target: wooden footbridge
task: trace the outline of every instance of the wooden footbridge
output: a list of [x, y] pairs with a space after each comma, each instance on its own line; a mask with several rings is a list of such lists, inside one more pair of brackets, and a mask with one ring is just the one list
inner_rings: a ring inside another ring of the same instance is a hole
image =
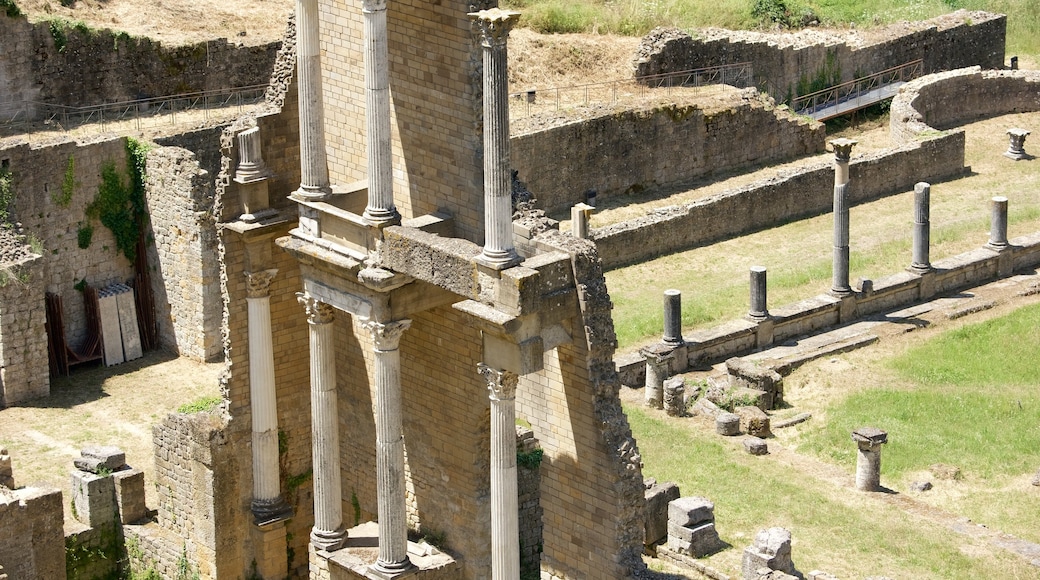
[[893, 97], [905, 83], [923, 74], [922, 60], [915, 60], [908, 63], [798, 97], [791, 102], [791, 109], [797, 113], [808, 116], [818, 121], [824, 121], [865, 108]]

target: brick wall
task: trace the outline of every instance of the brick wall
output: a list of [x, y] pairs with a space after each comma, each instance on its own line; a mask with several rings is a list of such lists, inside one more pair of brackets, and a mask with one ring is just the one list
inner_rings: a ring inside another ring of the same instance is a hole
[[65, 558], [65, 544], [63, 534], [63, 504], [61, 491], [29, 487], [13, 491], [0, 488], [0, 543], [0, 565], [10, 580], [34, 580], [38, 578], [61, 580], [66, 579]]
[[0, 12], [0, 37], [5, 38], [5, 49], [0, 56], [0, 107], [21, 101], [33, 101], [70, 106], [83, 106], [200, 91], [262, 84], [266, 82], [280, 42], [256, 46], [240, 46], [224, 38], [182, 46], [166, 46], [146, 38], [121, 35], [110, 30], [85, 31], [65, 27], [66, 45], [61, 49], [57, 46], [48, 21], [31, 23], [24, 17], [11, 18]]
[[559, 211], [583, 201], [585, 190], [595, 189], [600, 199], [668, 186], [696, 178], [758, 164], [789, 159], [824, 151], [826, 131], [822, 125], [777, 109], [753, 90], [744, 93], [734, 106], [720, 110], [704, 110], [691, 103], [619, 112], [573, 122], [563, 126], [511, 137], [512, 166], [538, 200], [538, 206], [549, 211]]
[[[0, 286], [0, 408], [49, 394], [49, 375], [47, 345], [45, 330], [46, 318], [43, 279], [44, 259], [40, 256], [32, 255], [14, 264], [0, 265], [6, 272], [5, 280]], [[8, 232], [0, 232], [1, 237]]]
[[780, 101], [816, 90], [810, 85], [819, 77], [825, 79], [824, 87], [921, 59], [926, 73], [977, 65], [986, 68], [1002, 68], [1004, 64], [1006, 27], [1006, 15], [961, 10], [931, 20], [894, 25], [880, 35], [888, 39], [868, 44], [855, 35], [827, 35], [814, 30], [792, 34], [775, 34], [727, 31], [705, 31], [696, 39], [675, 29], [656, 29], [645, 38], [634, 64], [636, 77], [743, 62], [752, 62], [756, 84]]

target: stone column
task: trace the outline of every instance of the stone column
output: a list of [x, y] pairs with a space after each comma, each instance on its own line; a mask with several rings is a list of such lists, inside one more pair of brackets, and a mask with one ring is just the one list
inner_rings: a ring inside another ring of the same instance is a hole
[[932, 270], [929, 257], [930, 243], [930, 183], [920, 182], [915, 185], [914, 191], [915, 195], [915, 201], [914, 205], [915, 215], [913, 234], [912, 261], [910, 270], [919, 273], [925, 273]]
[[1028, 156], [1024, 150], [1024, 145], [1026, 137], [1030, 134], [1030, 131], [1018, 128], [1012, 128], [1007, 131], [1009, 138], [1009, 147], [1003, 155], [1015, 161], [1028, 158]]
[[510, 166], [507, 49], [508, 33], [519, 18], [519, 13], [494, 8], [470, 14], [481, 30], [483, 51], [483, 99], [484, 121], [483, 129], [485, 244], [479, 261], [496, 269], [504, 269], [519, 263], [520, 259], [514, 247], [512, 235], [512, 199]]
[[681, 345], [685, 343], [682, 334], [681, 311], [681, 291], [676, 289], [669, 289], [664, 291], [664, 325], [663, 342], [673, 345]]
[[306, 308], [309, 326], [312, 433], [312, 448], [314, 523], [311, 534], [311, 543], [318, 549], [332, 551], [341, 548], [346, 537], [346, 533], [342, 525], [342, 500], [338, 419], [338, 401], [336, 379], [336, 361], [333, 328], [334, 311], [333, 307], [303, 293], [297, 293], [299, 300]]
[[239, 162], [235, 174], [235, 180], [239, 182], [248, 182], [268, 177], [269, 171], [262, 157], [261, 144], [259, 132], [259, 127], [253, 127], [238, 133], [237, 138]]
[[767, 269], [762, 266], [752, 266], [750, 269], [750, 305], [748, 316], [755, 320], [762, 320], [769, 317], [769, 313], [767, 309]]
[[411, 319], [384, 323], [370, 321], [362, 324], [371, 334], [374, 342], [375, 364], [377, 485], [379, 544], [378, 560], [370, 569], [380, 577], [391, 578], [412, 568], [407, 552], [407, 529], [404, 444], [399, 342], [402, 335], [411, 323]]
[[590, 215], [595, 208], [585, 203], [578, 203], [572, 207], [571, 214], [572, 234], [576, 237], [582, 239], [589, 239], [588, 224]]
[[646, 406], [657, 409], [663, 409], [663, 397], [664, 381], [668, 377], [669, 363], [674, 355], [674, 347], [662, 344], [658, 344], [640, 349], [640, 353], [646, 360], [646, 371], [644, 391], [644, 398]]
[[1001, 196], [994, 196], [991, 201], [991, 224], [989, 240], [987, 246], [994, 249], [1002, 249], [1008, 246], [1007, 232], [1008, 206], [1008, 198]]
[[881, 445], [887, 442], [887, 432], [871, 427], [863, 427], [852, 432], [852, 439], [857, 443], [858, 449], [856, 472], [856, 486], [859, 491], [877, 491], [880, 487], [880, 475]]
[[515, 394], [519, 376], [512, 372], [496, 370], [480, 362], [478, 372], [486, 379], [491, 403], [491, 480], [490, 484], [492, 528], [492, 580], [514, 580], [519, 578], [519, 541], [517, 472], [516, 457]]
[[834, 222], [834, 240], [832, 278], [832, 286], [831, 293], [838, 296], [849, 296], [852, 292], [849, 282], [849, 208], [847, 196], [847, 184], [849, 180], [849, 165], [852, 148], [857, 141], [842, 138], [831, 141], [835, 155], [835, 180], [833, 206]]
[[363, 0], [362, 7], [364, 18], [364, 50], [366, 113], [366, 150], [368, 165], [368, 202], [363, 216], [368, 222], [378, 226], [400, 223], [401, 217], [394, 204], [393, 189], [390, 102], [389, 89], [389, 62], [387, 36], [387, 0]]
[[247, 272], [247, 295], [250, 395], [252, 423], [252, 458], [253, 492], [251, 507], [256, 523], [266, 523], [288, 516], [291, 510], [280, 494], [277, 406], [270, 307], [269, 286], [278, 270], [270, 269], [254, 273]]
[[319, 35], [318, 0], [297, 0], [296, 7], [297, 21], [297, 80], [299, 100], [300, 156], [301, 164], [301, 184], [296, 193], [299, 197], [310, 200], [321, 200], [327, 198], [331, 193], [327, 162], [324, 128], [324, 116]]

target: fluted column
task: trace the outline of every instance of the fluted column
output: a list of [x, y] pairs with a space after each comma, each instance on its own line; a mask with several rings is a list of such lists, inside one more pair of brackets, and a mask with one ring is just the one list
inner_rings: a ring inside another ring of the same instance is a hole
[[296, 6], [297, 18], [297, 81], [299, 100], [300, 157], [301, 165], [301, 185], [296, 194], [306, 199], [317, 200], [326, 198], [331, 192], [327, 162], [324, 127], [324, 116], [319, 34], [318, 0], [297, 0]]
[[483, 134], [484, 156], [484, 187], [485, 243], [480, 260], [496, 268], [505, 268], [519, 263], [520, 259], [514, 247], [512, 233], [512, 210], [509, 132], [507, 39], [510, 30], [520, 17], [519, 13], [494, 8], [470, 14], [481, 30], [483, 51], [483, 101], [484, 119]]
[[368, 200], [364, 215], [367, 221], [376, 225], [387, 225], [400, 222], [400, 216], [394, 203], [393, 190], [390, 103], [389, 90], [389, 58], [387, 39], [387, 0], [364, 0], [362, 4], [364, 19], [364, 50], [366, 113], [366, 150], [368, 166]]
[[496, 370], [480, 362], [477, 369], [487, 382], [491, 404], [491, 464], [492, 580], [515, 580], [519, 578], [519, 544], [517, 471], [516, 458], [515, 395], [518, 377], [514, 372]]
[[930, 243], [930, 184], [923, 182], [915, 183], [914, 212], [915, 217], [912, 238], [912, 262], [909, 270], [919, 273], [925, 273], [932, 270], [929, 257]]
[[269, 286], [277, 270], [271, 269], [254, 273], [247, 272], [247, 298], [250, 394], [252, 424], [252, 464], [253, 486], [251, 509], [257, 523], [269, 522], [289, 514], [290, 508], [280, 494], [278, 447], [278, 428], [273, 349], [270, 310]]
[[852, 290], [849, 281], [849, 208], [847, 192], [847, 186], [849, 179], [849, 165], [852, 148], [857, 141], [842, 138], [831, 141], [835, 155], [835, 179], [833, 205], [834, 229], [832, 283], [831, 293], [838, 296], [845, 296], [851, 294]]
[[384, 577], [391, 577], [410, 569], [412, 565], [407, 554], [407, 529], [403, 427], [402, 422], [402, 401], [399, 342], [404, 331], [410, 327], [410, 319], [385, 323], [367, 322], [362, 326], [370, 331], [374, 342], [375, 364], [377, 479], [379, 545], [378, 560], [371, 570]]
[[331, 551], [341, 548], [347, 535], [342, 525], [342, 501], [338, 420], [338, 401], [336, 385], [335, 350], [333, 331], [334, 312], [333, 307], [303, 293], [297, 293], [299, 300], [305, 306], [309, 324], [312, 436], [312, 452], [314, 516], [314, 524], [311, 534], [311, 542], [317, 548]]

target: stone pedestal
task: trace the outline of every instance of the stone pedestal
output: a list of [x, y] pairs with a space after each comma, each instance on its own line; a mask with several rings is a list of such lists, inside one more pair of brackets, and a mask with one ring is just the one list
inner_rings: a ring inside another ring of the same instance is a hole
[[377, 496], [379, 539], [379, 556], [371, 571], [382, 578], [390, 578], [401, 574], [413, 568], [407, 553], [407, 526], [404, 447], [399, 341], [402, 335], [411, 323], [410, 319], [385, 323], [370, 321], [362, 325], [371, 333], [374, 344], [376, 411]]
[[388, 46], [387, 41], [387, 0], [363, 0], [362, 11], [364, 16], [366, 123], [366, 149], [368, 165], [368, 198], [364, 216], [369, 223], [379, 226], [400, 223], [401, 217], [396, 208], [393, 196], [393, 188]]
[[519, 578], [520, 569], [519, 562], [518, 494], [517, 483], [515, 412], [515, 394], [518, 378], [515, 373], [493, 369], [482, 363], [477, 368], [487, 383], [491, 405], [491, 467], [492, 567], [492, 580], [507, 580]]
[[709, 555], [719, 550], [724, 546], [715, 528], [714, 507], [713, 503], [705, 498], [695, 497], [681, 497], [670, 502], [668, 509], [668, 548], [678, 553], [698, 558]]
[[324, 200], [331, 194], [326, 152], [319, 33], [318, 0], [296, 0], [297, 58], [297, 78], [299, 109], [301, 184], [295, 195], [307, 200]]
[[761, 531], [757, 533], [753, 544], [744, 550], [742, 565], [742, 579], [747, 580], [755, 580], [759, 578], [758, 569], [763, 568], [780, 571], [786, 574], [796, 575], [796, 571], [791, 557], [791, 533], [783, 528], [775, 527]]
[[673, 348], [666, 345], [659, 344], [641, 349], [640, 353], [646, 360], [646, 368], [644, 394], [645, 403], [649, 407], [657, 409], [663, 409], [663, 387], [669, 371], [669, 364], [674, 355]]
[[914, 218], [912, 250], [912, 261], [909, 269], [916, 273], [924, 274], [932, 270], [929, 257], [930, 245], [930, 183], [920, 182], [915, 185], [914, 192]]
[[1024, 150], [1024, 145], [1026, 138], [1030, 133], [1030, 131], [1018, 128], [1012, 128], [1007, 131], [1009, 138], [1009, 147], [1004, 154], [1004, 156], [1017, 161], [1018, 160], [1025, 159], [1029, 157]]
[[483, 99], [484, 121], [483, 131], [484, 163], [485, 244], [479, 260], [484, 264], [495, 269], [505, 269], [522, 261], [515, 249], [512, 238], [512, 198], [509, 141], [509, 125], [507, 41], [509, 32], [519, 18], [519, 13], [494, 8], [470, 14], [480, 29], [483, 49]]
[[278, 270], [271, 269], [254, 273], [247, 272], [247, 297], [250, 397], [252, 425], [252, 471], [253, 479], [251, 509], [256, 523], [263, 523], [289, 516], [291, 510], [280, 494], [277, 407], [270, 308], [269, 287]]
[[595, 208], [585, 203], [579, 203], [572, 207], [571, 212], [571, 225], [572, 233], [576, 238], [587, 239], [589, 236], [588, 227], [590, 216]]
[[314, 523], [311, 534], [311, 542], [317, 549], [332, 551], [341, 548], [346, 535], [342, 523], [342, 491], [341, 487], [338, 406], [336, 383], [336, 361], [333, 328], [334, 311], [332, 306], [302, 293], [297, 293], [299, 300], [305, 306], [309, 325], [312, 432], [313, 495], [314, 499]]
[[673, 377], [664, 381], [663, 390], [663, 405], [666, 412], [669, 416], [681, 416], [685, 414], [685, 380], [681, 377]]
[[852, 438], [856, 443], [858, 448], [856, 472], [856, 488], [861, 491], [876, 491], [880, 489], [881, 449], [881, 445], [887, 443], [887, 433], [876, 428], [870, 427], [864, 427], [853, 431]]
[[71, 486], [73, 514], [77, 520], [91, 527], [96, 527], [114, 522], [117, 514], [114, 483], [113, 479], [108, 475], [100, 475], [76, 469], [71, 474]]

